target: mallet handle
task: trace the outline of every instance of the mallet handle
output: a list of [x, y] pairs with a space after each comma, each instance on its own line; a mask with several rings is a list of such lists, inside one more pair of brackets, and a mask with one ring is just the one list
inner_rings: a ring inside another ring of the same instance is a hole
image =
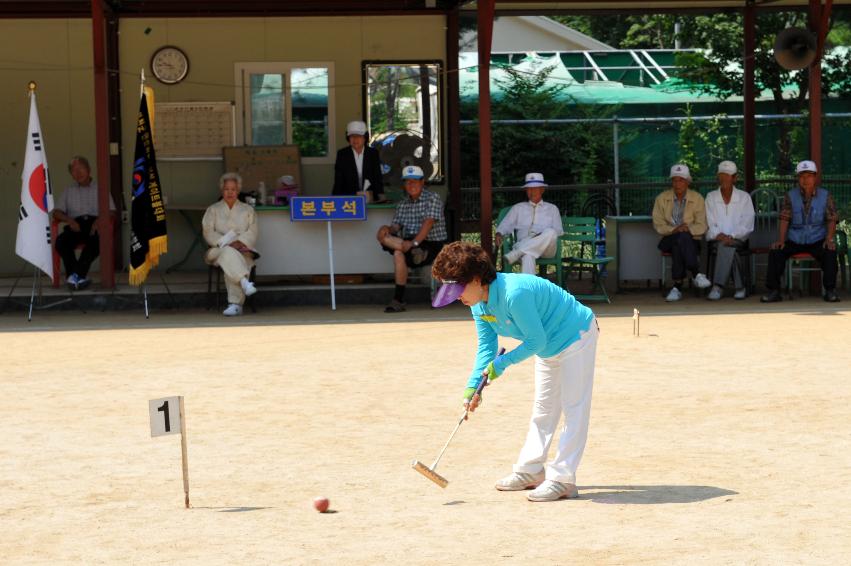
[[[437, 465], [449, 444], [461, 425], [466, 419], [469, 411], [466, 408], [465, 410], [443, 448], [430, 468], [431, 470], [435, 470]], [[487, 384], [487, 374], [483, 372], [482, 379], [477, 388], [475, 394], [480, 395], [483, 389]], [[505, 349], [504, 347], [499, 350], [498, 355], [504, 355]]]

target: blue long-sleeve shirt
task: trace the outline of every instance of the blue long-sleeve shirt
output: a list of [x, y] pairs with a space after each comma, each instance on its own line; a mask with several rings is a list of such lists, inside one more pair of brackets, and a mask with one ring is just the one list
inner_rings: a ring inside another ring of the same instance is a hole
[[500, 372], [510, 365], [518, 363], [534, 355], [544, 358], [555, 356], [580, 338], [580, 332], [588, 330], [594, 319], [593, 312], [560, 287], [542, 278], [528, 274], [510, 274], [498, 273], [496, 280], [490, 283], [487, 302], [483, 301], [471, 307], [478, 335], [478, 351], [467, 387], [478, 387], [483, 370], [497, 356], [498, 336], [505, 336], [517, 339], [522, 342], [518, 347], [502, 356], [500, 365], [495, 368]]

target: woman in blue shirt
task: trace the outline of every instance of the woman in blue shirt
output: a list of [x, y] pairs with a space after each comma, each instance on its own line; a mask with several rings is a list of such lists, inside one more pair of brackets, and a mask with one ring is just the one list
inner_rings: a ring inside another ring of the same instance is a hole
[[[482, 400], [474, 392], [483, 377], [493, 381], [512, 365], [535, 355], [535, 401], [526, 440], [511, 474], [496, 482], [496, 490], [507, 491], [534, 489], [526, 497], [531, 501], [551, 501], [578, 496], [575, 474], [585, 446], [588, 430], [598, 328], [593, 312], [557, 285], [533, 275], [497, 273], [488, 255], [480, 246], [463, 242], [455, 242], [443, 248], [434, 261], [432, 275], [443, 283], [433, 301], [433, 306], [440, 307], [458, 300], [471, 308], [478, 335], [478, 354], [465, 391], [464, 406], [473, 412]], [[565, 419], [554, 460], [545, 466], [547, 453], [563, 412]], [[502, 355], [497, 356], [497, 342], [500, 335], [521, 340], [520, 346]]]

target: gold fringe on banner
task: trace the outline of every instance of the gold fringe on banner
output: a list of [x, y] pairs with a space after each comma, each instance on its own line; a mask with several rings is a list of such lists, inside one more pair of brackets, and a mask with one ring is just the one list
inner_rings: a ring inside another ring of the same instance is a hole
[[160, 255], [167, 253], [168, 249], [167, 240], [167, 235], [154, 238], [149, 241], [149, 249], [144, 263], [139, 268], [134, 269], [131, 265], [129, 271], [129, 284], [133, 286], [140, 286], [145, 282], [152, 268], [156, 267], [159, 263]]

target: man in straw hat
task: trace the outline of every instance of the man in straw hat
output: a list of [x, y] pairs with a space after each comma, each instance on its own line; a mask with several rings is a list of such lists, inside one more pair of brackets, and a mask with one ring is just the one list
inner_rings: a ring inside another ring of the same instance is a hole
[[513, 249], [503, 257], [510, 265], [520, 261], [522, 273], [536, 274], [536, 260], [541, 257], [553, 257], [556, 250], [557, 239], [563, 232], [561, 216], [556, 205], [543, 201], [543, 195], [547, 186], [541, 173], [534, 172], [526, 174], [524, 186], [528, 200], [514, 205], [496, 228], [495, 244], [499, 248], [505, 235], [514, 234], [516, 239]]

